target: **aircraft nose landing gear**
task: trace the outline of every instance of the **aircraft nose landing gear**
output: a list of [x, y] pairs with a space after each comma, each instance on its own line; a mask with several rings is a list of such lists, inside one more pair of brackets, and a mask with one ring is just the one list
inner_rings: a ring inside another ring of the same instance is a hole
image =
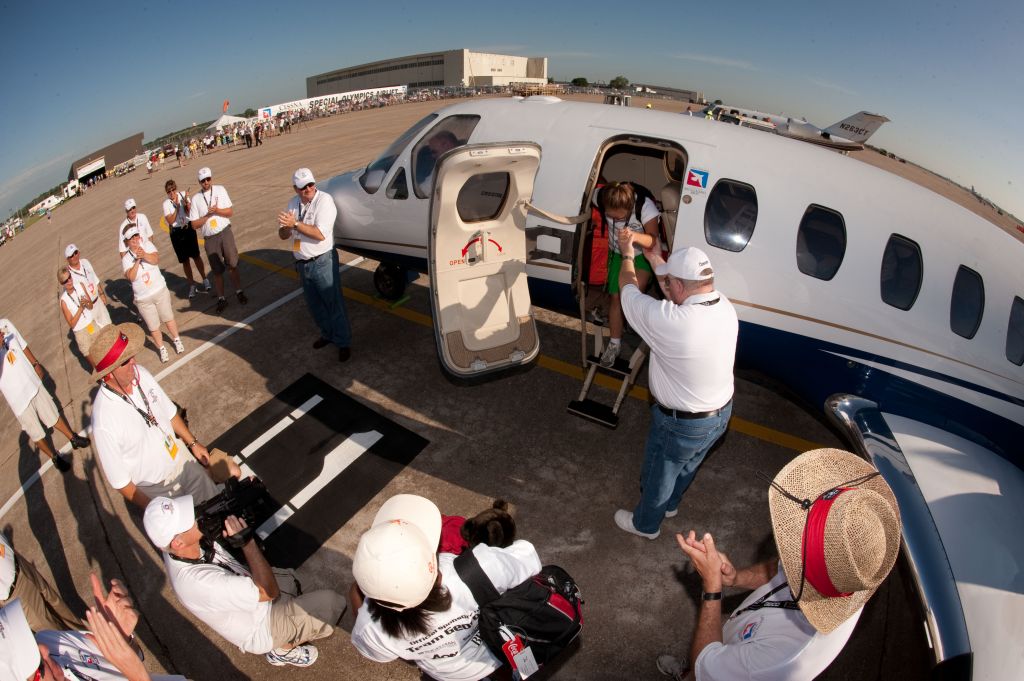
[[408, 270], [398, 263], [390, 262], [381, 262], [376, 269], [373, 276], [373, 282], [376, 289], [383, 299], [396, 300], [400, 298], [405, 291], [408, 281]]

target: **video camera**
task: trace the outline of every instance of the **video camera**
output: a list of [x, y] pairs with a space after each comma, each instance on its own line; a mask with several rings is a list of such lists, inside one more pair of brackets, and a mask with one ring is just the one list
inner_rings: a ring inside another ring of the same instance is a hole
[[[256, 528], [267, 518], [276, 513], [276, 505], [270, 496], [264, 483], [258, 478], [253, 477], [240, 480], [230, 477], [225, 483], [224, 490], [214, 497], [196, 506], [195, 511], [197, 524], [203, 536], [212, 541], [222, 541], [234, 548], [240, 549], [248, 542]], [[235, 535], [224, 537], [225, 519], [232, 514], [246, 522], [247, 527]]]

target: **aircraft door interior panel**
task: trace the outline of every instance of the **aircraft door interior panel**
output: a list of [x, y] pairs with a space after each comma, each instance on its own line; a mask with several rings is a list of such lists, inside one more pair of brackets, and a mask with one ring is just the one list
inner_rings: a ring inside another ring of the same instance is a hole
[[526, 211], [521, 203], [530, 200], [540, 157], [539, 146], [523, 143], [509, 143], [498, 145], [469, 145], [447, 153], [440, 161], [432, 197], [429, 264], [435, 334], [441, 363], [452, 376], [467, 378], [530, 363], [540, 351], [527, 283]]

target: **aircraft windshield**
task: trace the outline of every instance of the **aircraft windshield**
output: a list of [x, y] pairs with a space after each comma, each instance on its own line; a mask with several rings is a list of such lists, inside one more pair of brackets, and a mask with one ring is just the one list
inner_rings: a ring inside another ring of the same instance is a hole
[[368, 165], [359, 180], [361, 185], [366, 192], [372, 194], [377, 191], [401, 152], [419, 132], [437, 118], [437, 113], [432, 113], [417, 122], [391, 143], [385, 151]]

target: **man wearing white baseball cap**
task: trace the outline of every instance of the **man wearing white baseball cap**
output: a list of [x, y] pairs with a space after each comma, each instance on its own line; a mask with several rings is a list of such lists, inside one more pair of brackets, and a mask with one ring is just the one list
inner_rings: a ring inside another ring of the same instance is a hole
[[[400, 658], [414, 662], [426, 675], [439, 680], [483, 680], [502, 665], [477, 635], [479, 607], [469, 588], [460, 578], [454, 566], [455, 554], [437, 554], [443, 520], [437, 506], [424, 497], [402, 493], [387, 500], [376, 515], [371, 528], [361, 536], [353, 561], [354, 583], [349, 592], [349, 605], [358, 610], [352, 632], [352, 643], [363, 656], [379, 662], [389, 662]], [[541, 562], [533, 544], [523, 540], [517, 540], [505, 549], [479, 544], [471, 549], [482, 569], [500, 594], [540, 572]]]
[[136, 227], [141, 237], [143, 243], [152, 243], [154, 233], [147, 217], [138, 211], [137, 205], [134, 198], [127, 198], [124, 203], [124, 208], [126, 217], [119, 226], [118, 231], [118, 249], [119, 255], [123, 257], [128, 250], [124, 241], [126, 230], [130, 227]]
[[657, 238], [644, 253], [656, 276], [665, 298], [661, 302], [640, 292], [632, 261], [636, 232], [620, 231], [620, 248], [623, 260], [620, 276], [621, 303], [628, 322], [650, 347], [649, 383], [655, 402], [651, 407], [651, 418], [641, 475], [641, 497], [633, 511], [619, 509], [613, 519], [620, 529], [652, 540], [658, 538], [663, 518], [675, 516], [681, 499], [709, 450], [725, 432], [732, 412], [733, 372], [739, 320], [730, 301], [714, 287], [714, 271], [707, 255], [696, 247], [680, 248], [664, 261]]
[[[192, 496], [174, 498], [158, 497], [150, 502], [144, 514], [144, 526], [151, 541], [164, 552], [164, 561], [169, 580], [181, 604], [220, 635], [247, 653], [264, 654], [271, 665], [309, 667], [318, 657], [317, 648], [306, 642], [330, 636], [346, 608], [345, 599], [334, 591], [325, 589], [294, 595], [282, 591], [273, 570], [251, 535], [241, 548], [247, 565], [241, 564], [217, 542], [205, 539], [197, 524]], [[245, 521], [229, 515], [225, 520], [224, 538], [249, 532]]]
[[290, 241], [296, 269], [299, 274], [308, 307], [321, 335], [312, 345], [315, 350], [332, 343], [339, 348], [339, 360], [343, 362], [350, 358], [351, 331], [341, 290], [339, 259], [334, 244], [333, 232], [337, 209], [332, 197], [318, 190], [312, 172], [307, 168], [300, 168], [294, 172], [292, 183], [296, 196], [291, 199], [286, 209], [278, 214], [279, 238]]
[[[770, 480], [768, 501], [778, 558], [737, 570], [708, 533], [699, 538], [693, 530], [675, 537], [701, 577], [703, 592], [690, 654], [696, 681], [747, 679], [779, 680], [816, 678], [839, 654], [855, 629], [864, 605], [883, 583], [897, 559], [901, 537], [900, 512], [891, 488], [870, 463], [850, 452], [834, 449], [818, 449], [799, 455]], [[723, 586], [754, 590], [723, 623], [721, 606]], [[666, 675], [682, 680], [686, 665], [670, 655], [659, 656], [656, 666]]]
[[199, 231], [204, 240], [206, 251], [214, 279], [214, 286], [218, 299], [216, 310], [220, 314], [228, 306], [224, 295], [224, 271], [227, 270], [235, 289], [237, 299], [243, 305], [247, 303], [248, 299], [242, 288], [238, 266], [239, 257], [231, 225], [231, 218], [233, 214], [233, 205], [225, 188], [221, 185], [213, 185], [211, 168], [205, 167], [199, 169], [197, 176], [200, 186], [200, 192], [193, 196], [190, 206], [189, 219], [194, 229]]

